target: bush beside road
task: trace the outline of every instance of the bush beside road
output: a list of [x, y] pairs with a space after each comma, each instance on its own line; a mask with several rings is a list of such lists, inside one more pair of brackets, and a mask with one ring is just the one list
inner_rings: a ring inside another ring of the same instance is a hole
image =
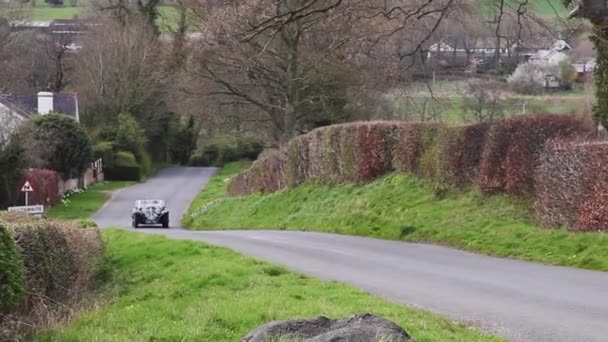
[[0, 289], [2, 290], [0, 310], [0, 341], [18, 341], [36, 331], [70, 319], [85, 305], [87, 292], [95, 287], [103, 268], [104, 247], [98, 228], [83, 229], [74, 222], [38, 219], [19, 213], [0, 212], [0, 264], [3, 268], [0, 272]]

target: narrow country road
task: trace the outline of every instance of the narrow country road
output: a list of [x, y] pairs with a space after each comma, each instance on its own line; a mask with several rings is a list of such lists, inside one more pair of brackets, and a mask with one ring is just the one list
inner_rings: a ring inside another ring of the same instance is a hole
[[[608, 273], [549, 266], [473, 254], [442, 247], [326, 234], [278, 231], [246, 231], [200, 232], [172, 228], [168, 229], [140, 229], [141, 232], [163, 234], [171, 238], [197, 240], [227, 247], [246, 254], [286, 266], [291, 269], [324, 279], [342, 281], [397, 302], [408, 304], [443, 314], [508, 338], [513, 341], [579, 341], [583, 342], [608, 341]], [[155, 197], [167, 200], [173, 218], [172, 225], [177, 225], [179, 217], [213, 173], [214, 169], [194, 168], [172, 168], [164, 170], [147, 182], [120, 191], [109, 204], [99, 211], [94, 218], [103, 227], [118, 226], [130, 229], [129, 216], [133, 200]]]

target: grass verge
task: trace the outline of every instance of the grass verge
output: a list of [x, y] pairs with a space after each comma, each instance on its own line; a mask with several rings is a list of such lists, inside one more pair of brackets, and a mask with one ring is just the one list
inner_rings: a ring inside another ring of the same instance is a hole
[[248, 161], [240, 161], [226, 164], [220, 171], [213, 176], [204, 189], [196, 198], [192, 203], [188, 211], [182, 219], [182, 224], [187, 225], [194, 224], [193, 219], [195, 216], [195, 212], [200, 210], [213, 203], [217, 200], [220, 200], [224, 197], [228, 183], [231, 177], [250, 166], [252, 162]]
[[69, 326], [56, 328], [42, 333], [35, 338], [39, 341], [237, 341], [249, 331], [269, 321], [323, 315], [331, 317], [343, 317], [356, 313], [371, 312], [393, 320], [405, 328], [419, 341], [496, 341], [500, 340], [429, 313], [389, 302], [337, 282], [324, 282], [298, 274], [289, 272], [282, 268], [239, 255], [228, 250], [190, 241], [176, 241], [158, 236], [140, 234], [119, 230], [103, 231], [113, 269], [112, 285], [104, 292], [110, 303], [99, 310], [86, 313]]
[[133, 184], [135, 182], [119, 181], [110, 181], [92, 185], [85, 191], [74, 193], [57, 206], [49, 208], [45, 215], [46, 218], [61, 219], [85, 219], [89, 218], [106, 203], [110, 196], [110, 192]]
[[[558, 229], [541, 229], [534, 225], [527, 203], [519, 203], [511, 197], [501, 195], [486, 198], [477, 191], [452, 191], [442, 199], [436, 198], [429, 183], [402, 174], [392, 174], [368, 184], [327, 186], [315, 184], [308, 184], [269, 195], [255, 195], [239, 198], [217, 197], [221, 190], [216, 188], [209, 194], [204, 190], [184, 221], [185, 225], [193, 229], [277, 229], [318, 231], [417, 242], [430, 242], [497, 256], [515, 258], [558, 265], [608, 271], [608, 234], [598, 233], [573, 233]], [[204, 202], [205, 198], [213, 198], [212, 202]], [[221, 178], [225, 179], [228, 175], [223, 171]]]

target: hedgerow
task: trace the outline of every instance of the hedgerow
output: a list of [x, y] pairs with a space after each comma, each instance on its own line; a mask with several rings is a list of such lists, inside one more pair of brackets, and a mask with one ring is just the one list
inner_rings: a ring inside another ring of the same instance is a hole
[[423, 124], [415, 123], [410, 124], [397, 125], [397, 140], [393, 160], [393, 164], [395, 169], [400, 172], [407, 172], [413, 174], [417, 173], [419, 165], [420, 149], [420, 137]]
[[601, 187], [594, 192], [590, 198], [583, 203], [579, 209], [573, 230], [580, 231], [608, 231], [608, 187]]
[[338, 156], [338, 163], [342, 182], [356, 182], [359, 178], [359, 165], [358, 160], [360, 153], [361, 147], [358, 140], [358, 126], [355, 124], [347, 124], [349, 125], [334, 126], [334, 131], [338, 138], [338, 143], [340, 147], [340, 152]]
[[[608, 159], [608, 150], [597, 146], [575, 147], [571, 143], [565, 153], [554, 141], [588, 140], [592, 127], [583, 119], [564, 115], [538, 115], [517, 117], [494, 123], [484, 123], [462, 126], [452, 126], [436, 123], [365, 122], [324, 127], [294, 139], [286, 147], [255, 162], [252, 167], [231, 180], [228, 191], [233, 195], [245, 195], [257, 192], [269, 193], [311, 181], [330, 183], [367, 182], [392, 171], [407, 172], [429, 180], [439, 195], [450, 186], [477, 185], [486, 196], [501, 192], [528, 197], [536, 195], [534, 207], [539, 222], [544, 226], [575, 226], [575, 221], [581, 222], [576, 230], [597, 229], [584, 227], [601, 213], [595, 203], [589, 202], [587, 211], [579, 212], [583, 197], [595, 192], [600, 179], [608, 179], [608, 168], [598, 164]], [[587, 151], [582, 156], [578, 150]]]
[[601, 222], [596, 222], [601, 215], [605, 203], [599, 202], [608, 186], [608, 142], [595, 142], [563, 141], [557, 140], [549, 143], [541, 157], [541, 162], [536, 176], [537, 196], [535, 204], [536, 217], [540, 225], [547, 227], [564, 227], [581, 231], [600, 230]]
[[590, 134], [591, 128], [587, 123], [579, 118], [563, 115], [539, 115], [516, 117], [502, 121], [494, 125], [489, 136], [482, 160], [480, 180], [480, 187], [486, 194], [490, 194], [503, 191], [508, 193], [522, 195], [530, 195], [534, 193], [534, 173], [539, 164], [539, 159], [547, 141], [556, 138], [582, 137]]
[[396, 123], [376, 122], [367, 124], [359, 124], [357, 134], [360, 153], [358, 157], [358, 180], [364, 182], [372, 180], [388, 172], [392, 171], [392, 164], [394, 147], [397, 139], [396, 134]]
[[479, 123], [476, 124], [464, 126], [462, 130], [462, 136], [460, 148], [460, 175], [457, 180], [462, 183], [478, 183], [479, 171], [483, 152], [489, 131], [492, 126], [488, 123]]
[[[54, 221], [35, 218], [17, 213], [1, 213], [0, 217], [9, 228], [20, 257], [12, 261], [13, 268], [23, 267], [22, 276], [18, 272], [13, 276], [18, 282], [20, 277], [24, 277], [24, 291], [17, 289], [15, 299], [9, 307], [2, 305], [10, 314], [10, 318], [0, 322], [0, 340], [15, 340], [32, 328], [41, 328], [50, 322], [69, 317], [72, 313], [72, 305], [81, 300], [83, 293], [92, 287], [98, 268], [103, 256], [103, 243], [98, 229], [83, 229], [75, 222]], [[6, 244], [5, 234], [0, 234], [0, 243], [10, 247], [10, 242]], [[2, 270], [10, 270], [3, 265]], [[1, 254], [5, 254], [3, 245]], [[1, 296], [6, 295], [3, 290]]]
[[241, 195], [258, 192], [267, 193], [278, 191], [286, 187], [288, 179], [287, 174], [287, 155], [283, 150], [275, 153], [254, 162], [249, 170], [242, 172], [234, 178], [229, 185], [228, 192], [233, 195]]
[[338, 142], [338, 137], [336, 127], [331, 127], [331, 126], [319, 131], [319, 139], [321, 143], [322, 152], [320, 156], [320, 173], [323, 174], [323, 179], [330, 183], [338, 183], [342, 181], [342, 175], [339, 163], [340, 150], [341, 146]]
[[589, 146], [565, 141], [556, 140], [548, 143], [543, 154], [541, 155], [539, 167], [536, 174], [536, 198], [534, 206], [536, 219], [542, 227], [572, 227], [575, 221], [579, 204], [586, 195], [590, 189], [584, 176], [584, 169], [590, 158]]
[[309, 164], [309, 151], [308, 136], [304, 135], [296, 138], [290, 142], [287, 148], [288, 150], [288, 155], [293, 156], [287, 160], [286, 170], [287, 184], [292, 187], [299, 185], [306, 181], [308, 178], [308, 172], [307, 168]]
[[551, 139], [558, 138], [566, 139], [571, 137], [588, 135], [591, 131], [591, 127], [579, 118], [563, 115], [541, 115], [537, 116], [526, 116], [507, 120], [512, 136], [511, 141], [505, 162], [506, 179], [505, 190], [510, 193], [519, 194], [532, 194], [534, 191], [534, 172], [538, 165], [539, 157], [545, 146], [546, 142]]
[[479, 184], [481, 190], [487, 195], [491, 195], [504, 189], [505, 184], [506, 172], [504, 168], [504, 163], [511, 141], [511, 135], [507, 124], [503, 121], [493, 125], [489, 131], [487, 140], [483, 152], [480, 165]]
[[[25, 270], [22, 259], [16, 248], [12, 235], [8, 229], [0, 221], [0, 314], [11, 311], [23, 298], [25, 294], [25, 281], [24, 274]], [[0, 323], [2, 322], [2, 318], [0, 318]]]

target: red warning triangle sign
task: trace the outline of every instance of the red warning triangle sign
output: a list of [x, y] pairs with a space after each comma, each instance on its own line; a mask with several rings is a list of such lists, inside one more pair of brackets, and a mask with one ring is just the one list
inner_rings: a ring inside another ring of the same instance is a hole
[[26, 180], [21, 189], [21, 192], [34, 192], [34, 188], [32, 186], [29, 181]]

